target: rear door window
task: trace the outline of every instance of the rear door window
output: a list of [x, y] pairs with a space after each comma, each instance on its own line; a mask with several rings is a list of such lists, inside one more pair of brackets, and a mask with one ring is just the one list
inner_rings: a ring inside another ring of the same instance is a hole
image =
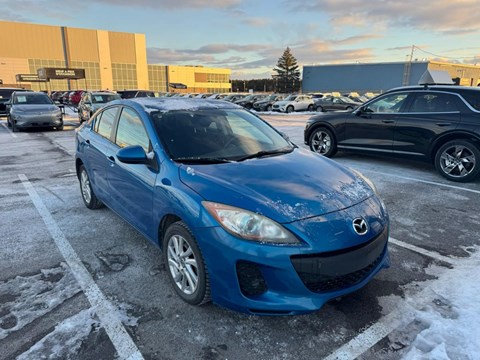
[[95, 124], [94, 129], [98, 134], [108, 139], [110, 139], [116, 115], [118, 111], [118, 107], [110, 107], [101, 113], [101, 116], [97, 116]]

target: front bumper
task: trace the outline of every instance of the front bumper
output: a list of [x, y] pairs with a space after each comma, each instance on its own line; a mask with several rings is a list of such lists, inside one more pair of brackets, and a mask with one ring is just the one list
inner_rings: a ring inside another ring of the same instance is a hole
[[53, 127], [62, 125], [63, 121], [62, 116], [59, 117], [55, 114], [44, 114], [40, 115], [36, 114], [23, 114], [21, 115], [13, 115], [12, 118], [17, 128], [21, 128], [44, 127]]
[[[253, 314], [286, 315], [306, 313], [320, 309], [329, 300], [352, 292], [364, 286], [383, 268], [389, 267], [390, 263], [388, 252], [388, 217], [377, 200], [370, 199], [349, 209], [318, 217], [283, 225], [301, 240], [304, 245], [298, 246], [277, 246], [244, 241], [231, 235], [219, 227], [197, 228], [195, 232], [204, 256], [210, 278], [212, 302], [239, 311]], [[370, 227], [368, 237], [358, 237], [348, 226], [352, 216], [357, 216], [359, 212], [365, 215]]]

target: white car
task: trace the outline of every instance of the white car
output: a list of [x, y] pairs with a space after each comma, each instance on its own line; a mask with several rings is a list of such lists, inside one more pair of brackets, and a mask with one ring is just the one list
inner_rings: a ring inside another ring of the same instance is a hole
[[273, 111], [276, 111], [290, 113], [296, 111], [314, 111], [314, 102], [312, 97], [308, 95], [291, 95], [282, 101], [278, 101], [273, 104]]

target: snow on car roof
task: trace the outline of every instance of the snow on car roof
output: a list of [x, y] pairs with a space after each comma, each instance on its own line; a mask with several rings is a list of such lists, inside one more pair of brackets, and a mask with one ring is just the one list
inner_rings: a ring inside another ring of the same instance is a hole
[[144, 107], [146, 112], [157, 111], [193, 110], [208, 109], [240, 109], [243, 107], [229, 102], [218, 100], [191, 98], [134, 98], [128, 100], [137, 103]]

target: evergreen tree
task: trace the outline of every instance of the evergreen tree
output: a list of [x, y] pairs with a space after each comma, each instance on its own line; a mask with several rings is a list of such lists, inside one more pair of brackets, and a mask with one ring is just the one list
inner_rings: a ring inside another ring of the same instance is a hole
[[286, 93], [296, 92], [300, 87], [300, 73], [296, 58], [293, 55], [289, 47], [287, 47], [280, 58], [279, 58], [276, 66], [273, 70], [278, 74], [272, 76], [276, 79], [277, 87], [276, 91]]

